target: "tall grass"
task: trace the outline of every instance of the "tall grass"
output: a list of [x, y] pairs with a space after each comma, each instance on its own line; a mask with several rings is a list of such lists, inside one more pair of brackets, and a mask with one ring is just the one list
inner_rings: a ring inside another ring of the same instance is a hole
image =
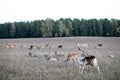
[[[96, 68], [90, 66], [86, 66], [83, 74], [80, 74], [78, 70], [78, 64], [76, 63], [70, 62], [66, 63], [58, 62], [51, 62], [47, 61], [41, 62], [39, 58], [34, 58], [21, 55], [16, 55], [19, 53], [12, 53], [14, 54], [13, 56], [11, 52], [11, 57], [9, 53], [9, 55], [1, 55], [0, 58], [0, 80], [120, 80], [120, 73], [119, 62], [118, 64], [119, 57], [116, 59], [111, 60], [109, 58], [107, 59], [104, 58], [104, 60], [100, 59], [99, 64], [101, 72], [101, 74], [99, 75]], [[110, 60], [110, 62], [108, 61]]]

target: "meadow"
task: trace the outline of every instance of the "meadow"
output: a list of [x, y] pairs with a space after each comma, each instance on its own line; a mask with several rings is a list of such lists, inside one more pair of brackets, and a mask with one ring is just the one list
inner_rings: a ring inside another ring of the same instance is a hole
[[[64, 37], [62, 38], [31, 38], [11, 39], [0, 39], [0, 80], [120, 80], [120, 37]], [[77, 46], [78, 43], [82, 44], [86, 44], [89, 46], [85, 47], [83, 45], [82, 49], [86, 52], [91, 55], [95, 55], [98, 61], [98, 64], [100, 68], [100, 72], [101, 72], [99, 75], [96, 68], [90, 66], [86, 66], [84, 71], [83, 74], [80, 74], [77, 62], [72, 61], [66, 62], [65, 61], [69, 52], [71, 53], [75, 52], [81, 54], [81, 53], [82, 52], [78, 51]], [[57, 61], [53, 60], [50, 60], [50, 61], [46, 59], [45, 55], [47, 55], [51, 57], [55, 56], [57, 57]], [[9, 44], [13, 44], [17, 45], [17, 46], [13, 48], [8, 48], [6, 45]], [[36, 45], [40, 48], [39, 49], [35, 48], [36, 49], [29, 49], [31, 45]], [[51, 48], [47, 47], [44, 46], [47, 44], [51, 44], [52, 46]], [[102, 46], [100, 47], [96, 44], [101, 43], [102, 43]], [[59, 45], [62, 45], [62, 48], [58, 48]], [[56, 56], [55, 52], [58, 55], [63, 55], [61, 56]], [[28, 54], [31, 53], [32, 55]]]

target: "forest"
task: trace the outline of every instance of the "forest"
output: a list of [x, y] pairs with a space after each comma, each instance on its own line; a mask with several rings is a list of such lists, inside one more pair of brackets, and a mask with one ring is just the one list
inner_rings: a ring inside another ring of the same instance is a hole
[[3, 38], [42, 38], [59, 37], [67, 37], [84, 36], [92, 36], [109, 37], [120, 37], [120, 20], [114, 19], [110, 19], [110, 20], [106, 18], [104, 19], [81, 19], [73, 18], [75, 19], [67, 18], [61, 18], [58, 20], [54, 20], [50, 18], [46, 18], [45, 20], [39, 20], [29, 21], [11, 22], [1, 23], [0, 26], [0, 36], [1, 40]]

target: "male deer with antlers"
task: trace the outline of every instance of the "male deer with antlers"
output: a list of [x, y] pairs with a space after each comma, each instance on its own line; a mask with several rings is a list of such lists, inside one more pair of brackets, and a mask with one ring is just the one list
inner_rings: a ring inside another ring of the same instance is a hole
[[[78, 49], [78, 50], [82, 52], [82, 56], [78, 56], [78, 57], [77, 61], [78, 59], [79, 69], [81, 68], [82, 70], [81, 71], [81, 75], [83, 73], [85, 66], [86, 65], [90, 65], [96, 68], [97, 68], [99, 74], [100, 74], [100, 70], [98, 65], [96, 57], [94, 55], [90, 55], [86, 54], [84, 50], [82, 50], [80, 46], [79, 47], [79, 43], [77, 47]], [[82, 65], [82, 69], [81, 67]]]

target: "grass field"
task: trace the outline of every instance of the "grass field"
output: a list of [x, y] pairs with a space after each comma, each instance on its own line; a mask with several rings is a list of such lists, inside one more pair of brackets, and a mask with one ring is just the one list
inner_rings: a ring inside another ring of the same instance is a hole
[[[0, 80], [120, 80], [120, 37], [67, 37], [65, 38], [40, 38], [12, 39], [0, 39]], [[90, 54], [95, 55], [97, 58], [99, 67], [100, 67], [101, 74], [99, 75], [96, 68], [90, 66], [86, 66], [84, 71], [83, 74], [80, 74], [79, 71], [78, 64], [75, 62], [70, 61], [66, 63], [65, 61], [69, 52], [75, 52], [79, 53], [81, 52], [77, 50], [77, 45], [78, 41], [81, 44], [88, 44], [88, 47], [83, 47], [83, 50], [89, 53]], [[46, 60], [45, 55], [54, 56], [55, 54], [56, 51], [58, 54], [62, 54], [64, 56], [57, 56], [58, 60], [59, 61], [50, 61]], [[18, 45], [17, 47], [13, 48], [8, 48], [7, 49], [6, 44], [14, 44]], [[29, 49], [30, 45], [38, 45], [40, 48], [41, 49]], [[46, 47], [47, 48], [42, 48], [42, 47], [49, 43], [53, 45], [54, 46], [50, 49]], [[102, 47], [99, 47], [98, 48], [97, 43], [101, 43], [103, 44]], [[58, 45], [63, 45], [63, 48], [57, 49]], [[26, 45], [25, 47], [21, 47], [21, 45]], [[108, 56], [112, 55], [115, 57], [110, 57]], [[32, 53], [32, 56], [29, 55], [29, 53]]]

